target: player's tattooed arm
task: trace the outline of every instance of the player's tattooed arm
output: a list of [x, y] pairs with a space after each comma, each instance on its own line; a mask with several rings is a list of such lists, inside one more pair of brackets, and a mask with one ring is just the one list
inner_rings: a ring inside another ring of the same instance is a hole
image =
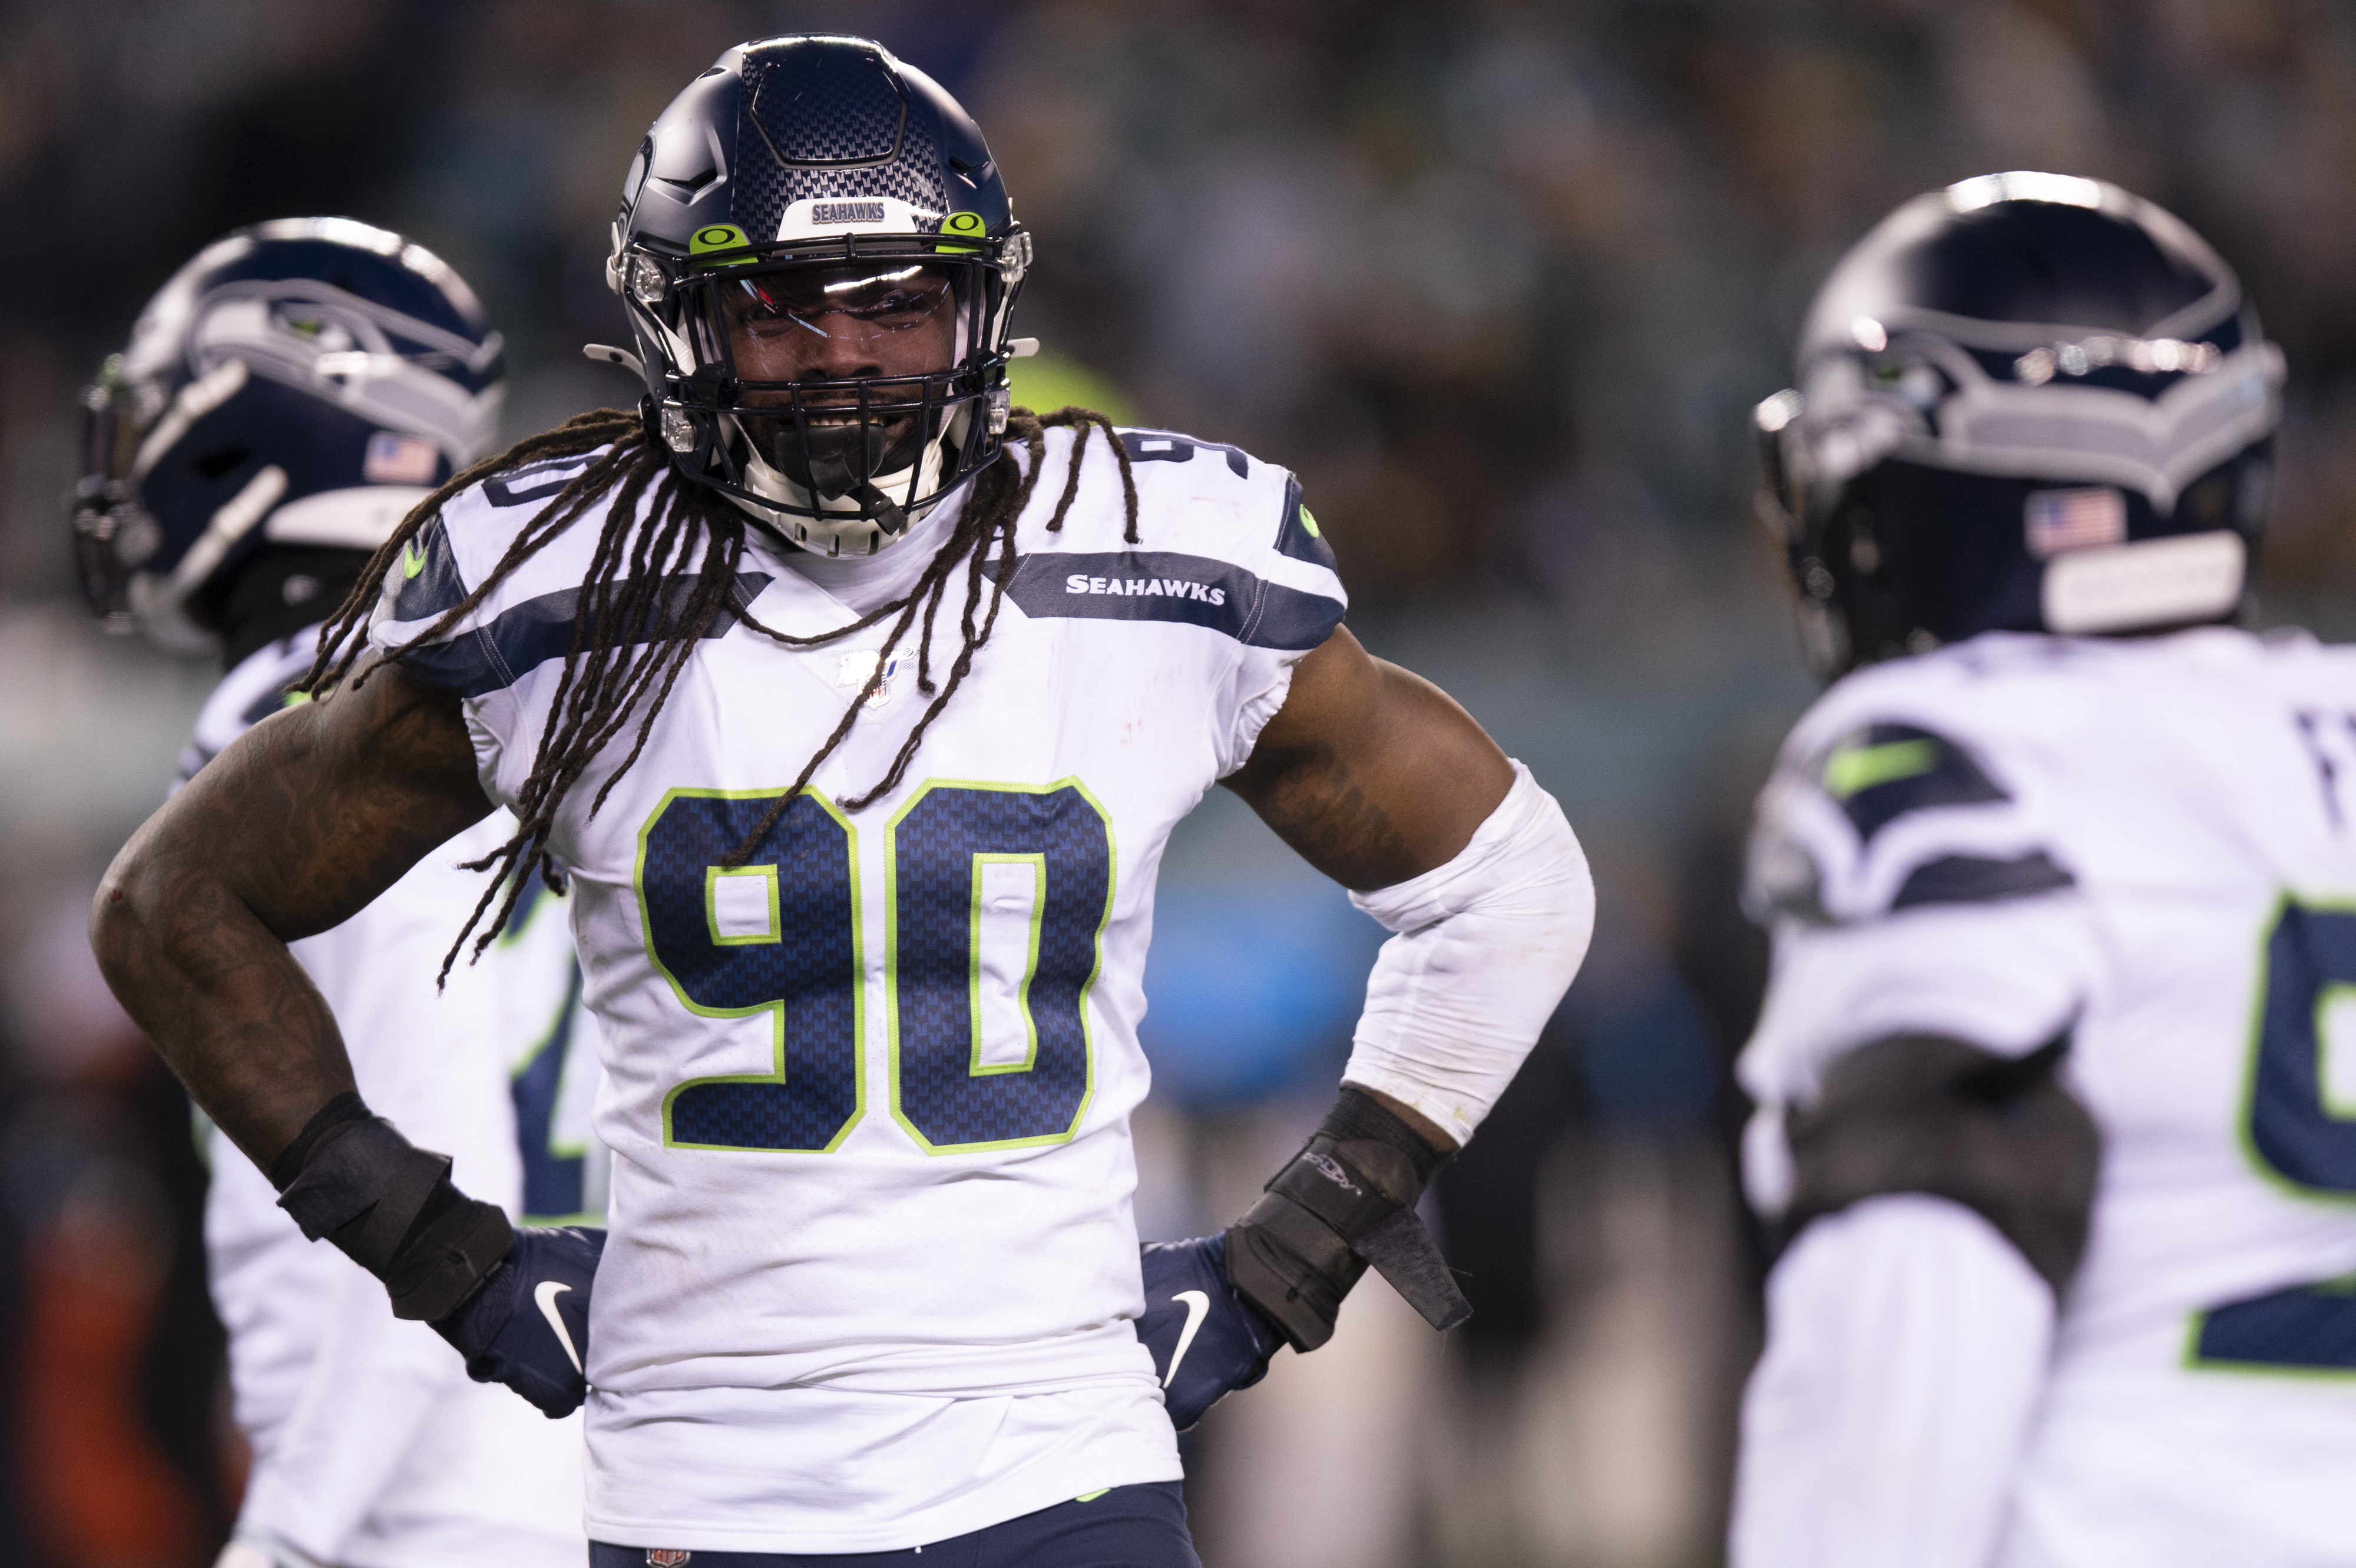
[[354, 1089], [350, 1067], [332, 1014], [285, 944], [342, 923], [393, 883], [425, 854], [488, 812], [457, 699], [380, 664], [363, 682], [260, 723], [212, 761], [145, 824], [113, 861], [92, 908], [91, 940], [110, 985], [206, 1112], [265, 1171], [329, 1100]]
[[[1372, 659], [1344, 628], [1298, 665], [1284, 704], [1228, 784], [1312, 864], [1353, 889], [1358, 904], [1395, 933], [1377, 961], [1338, 1101], [1309, 1142], [1225, 1235], [1145, 1260], [1149, 1285], [1194, 1273], [1215, 1276], [1225, 1294], [1197, 1284], [1183, 1294], [1233, 1305], [1224, 1321], [1263, 1326], [1302, 1352], [1321, 1347], [1333, 1335], [1342, 1300], [1370, 1264], [1437, 1329], [1464, 1322], [1471, 1310], [1415, 1209], [1429, 1183], [1502, 1092], [1566, 989], [1586, 946], [1594, 904], [1585, 860], [1558, 806], [1444, 693], [1409, 672]], [[1180, 1344], [1159, 1350], [1170, 1316], [1152, 1297], [1142, 1326], [1175, 1413], [1188, 1416], [1258, 1373], [1269, 1342], [1258, 1334], [1226, 1335], [1210, 1368], [1179, 1386]]]
[[[1507, 793], [1515, 777], [1503, 751], [1462, 708], [1429, 681], [1370, 655], [1344, 626], [1297, 666], [1285, 704], [1261, 733], [1249, 761], [1222, 781], [1248, 803], [1285, 842], [1320, 871], [1361, 892], [1391, 886], [1440, 866], [1459, 854]], [[1385, 1094], [1374, 1095], [1442, 1153], [1455, 1149], [1455, 1139], [1413, 1109]]]
[[1392, 886], [1442, 865], [1461, 852], [1512, 787], [1515, 776], [1505, 754], [1471, 716], [1440, 689], [1408, 671], [1373, 658], [1344, 626], [1297, 666], [1285, 704], [1265, 727], [1248, 763], [1222, 782], [1247, 800], [1281, 838], [1317, 868], [1355, 891]]
[[94, 904], [91, 939], [111, 985], [207, 1112], [281, 1190], [281, 1204], [309, 1240], [327, 1240], [386, 1284], [395, 1316], [427, 1321], [466, 1358], [471, 1378], [505, 1383], [552, 1417], [581, 1403], [588, 1298], [604, 1233], [566, 1229], [517, 1235], [499, 1207], [466, 1196], [449, 1181], [449, 1157], [417, 1148], [360, 1101], [336, 1021], [286, 943], [343, 923], [400, 878], [417, 860], [488, 812], [458, 701], [381, 663], [325, 700], [280, 713], [241, 736], [150, 821], [117, 857]]

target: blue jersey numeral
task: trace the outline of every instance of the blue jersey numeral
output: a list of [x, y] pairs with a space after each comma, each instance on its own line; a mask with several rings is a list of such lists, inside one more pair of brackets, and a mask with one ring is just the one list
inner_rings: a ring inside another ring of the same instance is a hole
[[[1042, 789], [932, 781], [926, 784], [894, 818], [886, 871], [894, 1110], [898, 1120], [925, 1148], [935, 1153], [1057, 1142], [1075, 1133], [1092, 1089], [1092, 1057], [1084, 1005], [1101, 962], [1101, 935], [1112, 906], [1113, 847], [1108, 818], [1075, 780]], [[1011, 905], [1028, 929], [1027, 956], [1010, 991], [1027, 1049], [1017, 1060], [985, 1061], [984, 912], [992, 899]]]
[[714, 1149], [825, 1151], [836, 1147], [862, 1113], [862, 993], [855, 830], [820, 795], [809, 790], [788, 806], [741, 869], [721, 865], [781, 793], [670, 790], [641, 832], [637, 883], [648, 952], [688, 1010], [705, 1017], [771, 1016], [775, 1067], [769, 1073], [691, 1079], [670, 1090], [662, 1110], [666, 1144]]
[[[2319, 908], [2286, 899], [2266, 936], [2242, 1127], [2247, 1152], [2263, 1176], [2299, 1197], [2344, 1202], [2356, 1198], [2356, 1108], [2333, 1103], [2325, 1080], [2325, 1012], [2338, 994], [2356, 993], [2356, 910]], [[2186, 1359], [2194, 1368], [2293, 1372], [2356, 1373], [2356, 1282], [2337, 1278], [2224, 1304], [2193, 1316]]]
[[551, 1021], [551, 1028], [511, 1077], [510, 1089], [524, 1172], [523, 1215], [530, 1223], [572, 1222], [586, 1213], [586, 1149], [560, 1146], [555, 1123], [560, 1091], [576, 1045], [575, 1009], [582, 985], [577, 963], [563, 998]]
[[[1060, 1142], [1076, 1134], [1094, 1088], [1094, 1053], [1086, 1012], [1113, 901], [1115, 854], [1109, 817], [1076, 779], [1041, 787], [928, 780], [894, 817], [887, 831], [884, 988], [893, 1116], [923, 1148], [937, 1155]], [[672, 789], [641, 830], [637, 885], [648, 949], [680, 1002], [699, 1016], [773, 1018], [775, 1071], [691, 1079], [672, 1088], [664, 1103], [664, 1141], [676, 1148], [823, 1151], [836, 1149], [863, 1112], [864, 983], [855, 828], [814, 789], [795, 800], [740, 868], [722, 865], [778, 793]]]
[[2350, 1108], [2327, 1105], [2322, 1077], [2322, 1015], [2324, 1004], [2337, 992], [2356, 992], [2356, 910], [2323, 909], [2286, 901], [2267, 937], [2244, 1126], [2251, 1150], [2265, 1172], [2306, 1195], [2356, 1196], [2356, 1123]]

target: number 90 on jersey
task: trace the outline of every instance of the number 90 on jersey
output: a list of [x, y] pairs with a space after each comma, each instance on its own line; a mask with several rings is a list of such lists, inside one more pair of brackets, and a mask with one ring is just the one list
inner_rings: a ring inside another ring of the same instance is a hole
[[[928, 1154], [957, 1154], [1061, 1142], [1076, 1133], [1093, 1089], [1093, 1044], [1086, 1015], [1112, 905], [1115, 858], [1108, 815], [1076, 779], [1041, 786], [927, 780], [885, 825], [885, 1036], [893, 1118]], [[682, 1005], [700, 1017], [770, 1017], [774, 1054], [771, 1072], [688, 1079], [669, 1090], [663, 1107], [665, 1144], [692, 1149], [831, 1152], [864, 1114], [866, 1017], [858, 830], [820, 793], [805, 789], [735, 868], [723, 865], [783, 791], [670, 790], [641, 830], [637, 884], [648, 951]]]

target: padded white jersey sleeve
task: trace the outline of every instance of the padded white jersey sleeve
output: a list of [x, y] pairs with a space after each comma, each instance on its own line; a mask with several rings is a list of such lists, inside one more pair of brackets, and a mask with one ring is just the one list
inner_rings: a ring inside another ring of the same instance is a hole
[[[1896, 1035], [1941, 1035], [2008, 1057], [2027, 1054], [2068, 1027], [2103, 983], [2102, 946], [2051, 811], [2043, 732], [1978, 686], [1956, 659], [1923, 658], [1874, 667], [1837, 684], [1793, 732], [1759, 805], [1745, 903], [1773, 934], [1769, 993], [1738, 1074], [1759, 1108], [1744, 1143], [1744, 1183], [1755, 1207], [1772, 1217], [1786, 1208], [1794, 1178], [1784, 1119], [1815, 1101], [1826, 1073], [1853, 1049]], [[1904, 1192], [1869, 1198], [1809, 1222], [1770, 1275], [1767, 1345], [1746, 1391], [1730, 1561], [1739, 1568], [1987, 1567], [1995, 1560], [2049, 1372], [2057, 1314], [2054, 1291], [1986, 1218], [1946, 1198]]]
[[2004, 1056], [2026, 1055], [2070, 1026], [2104, 986], [2104, 947], [2051, 811], [2052, 751], [2029, 716], [2067, 732], [2062, 718], [2024, 714], [2017, 693], [1983, 691], [1958, 657], [1926, 656], [1872, 667], [1836, 684], [1793, 731], [1759, 803], [1748, 865], [1745, 907], [1772, 934], [1772, 967], [1761, 1016], [1738, 1064], [1738, 1078], [1758, 1108], [1743, 1150], [1746, 1186], [1753, 1205], [1771, 1217], [1783, 1209], [1792, 1182], [1784, 1117], [1816, 1099], [1825, 1073], [1850, 1050], [1898, 1034], [1946, 1036]]
[[1737, 1568], [1987, 1568], [1998, 1548], [2014, 1480], [2046, 1376], [2056, 1316], [2052, 1291], [1984, 1218], [1946, 1199], [1911, 1194], [1876, 1197], [1810, 1224], [1775, 1267], [1768, 1285], [1768, 1343], [1746, 1391], [1729, 1562]]
[[1485, 1116], [1521, 1065], [1577, 972], [1591, 936], [1596, 901], [1586, 859], [1558, 804], [1516, 760], [1512, 788], [1456, 857], [1438, 868], [1388, 888], [1350, 895], [1354, 903], [1395, 933], [1377, 955], [1344, 1083], [1381, 1092], [1417, 1110], [1462, 1145]]

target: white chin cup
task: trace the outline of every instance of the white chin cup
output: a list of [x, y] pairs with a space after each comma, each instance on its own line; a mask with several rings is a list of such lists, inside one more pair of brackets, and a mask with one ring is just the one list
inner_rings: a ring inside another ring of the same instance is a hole
[[[830, 557], [873, 555], [905, 539], [913, 524], [938, 503], [937, 490], [944, 464], [944, 443], [955, 437], [969, 412], [961, 409], [944, 435], [924, 443], [912, 488], [908, 467], [872, 477], [870, 486], [893, 500], [913, 493], [923, 499], [905, 510], [905, 521], [898, 532], [887, 532], [880, 521], [856, 516], [857, 502], [847, 497], [831, 499], [815, 495], [777, 470], [754, 446], [745, 463], [744, 489], [792, 507], [815, 509], [822, 514], [815, 517], [771, 510], [734, 495], [729, 498], [755, 519], [801, 547]], [[825, 514], [840, 511], [840, 521]]]

